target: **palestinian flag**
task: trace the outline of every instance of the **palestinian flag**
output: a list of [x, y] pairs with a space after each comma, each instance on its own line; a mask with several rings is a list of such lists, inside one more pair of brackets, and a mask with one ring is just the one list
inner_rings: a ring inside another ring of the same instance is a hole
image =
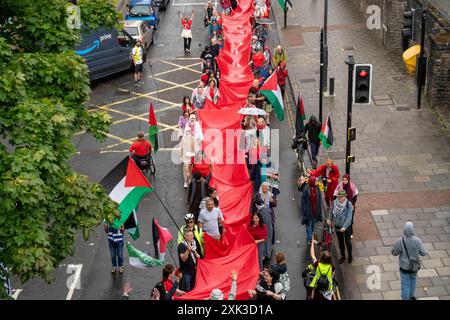
[[150, 103], [149, 112], [149, 139], [152, 146], [153, 150], [156, 154], [159, 148], [158, 143], [158, 133], [159, 131], [152, 103]]
[[323, 145], [326, 149], [330, 148], [333, 144], [333, 136], [331, 122], [331, 116], [329, 113], [328, 115], [325, 122], [323, 123], [321, 131], [319, 135], [319, 137], [321, 140]]
[[299, 135], [300, 132], [304, 131], [304, 126], [305, 114], [303, 102], [301, 93], [298, 97], [298, 98], [296, 114], [296, 121], [295, 125], [296, 131], [296, 135]]
[[136, 241], [140, 236], [138, 223], [137, 214], [137, 208], [133, 210], [133, 211], [128, 218], [124, 224], [124, 228], [128, 231], [132, 239]]
[[288, 11], [291, 7], [292, 9], [292, 3], [291, 5], [290, 1], [282, 0], [278, 0], [278, 2], [283, 11], [287, 9], [285, 9], [286, 7], [287, 4]]
[[260, 91], [267, 99], [274, 109], [278, 120], [283, 122], [284, 118], [284, 108], [283, 99], [280, 88], [278, 84], [277, 77], [277, 73], [273, 72], [272, 74], [261, 87]]
[[164, 261], [164, 256], [167, 248], [169, 244], [173, 239], [173, 237], [166, 227], [164, 228], [160, 226], [156, 218], [153, 218], [152, 224], [153, 242], [155, 250], [155, 257], [160, 259]]
[[129, 156], [126, 156], [119, 164], [106, 175], [100, 183], [106, 190], [112, 200], [119, 204], [120, 218], [114, 220], [113, 227], [118, 229], [127, 221], [133, 211], [138, 205], [143, 196], [153, 190], [152, 186], [134, 162]]
[[127, 243], [127, 248], [129, 256], [129, 264], [135, 267], [142, 268], [157, 266], [163, 266], [164, 264], [164, 260], [162, 259], [156, 259], [140, 251], [134, 247], [128, 242]]

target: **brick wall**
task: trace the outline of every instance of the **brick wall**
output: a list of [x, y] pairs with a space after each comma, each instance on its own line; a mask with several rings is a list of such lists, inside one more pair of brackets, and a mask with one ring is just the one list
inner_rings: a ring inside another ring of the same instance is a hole
[[434, 106], [438, 106], [450, 108], [450, 33], [444, 33], [437, 35], [430, 36], [430, 41], [431, 47], [428, 66], [426, 92], [431, 104]]

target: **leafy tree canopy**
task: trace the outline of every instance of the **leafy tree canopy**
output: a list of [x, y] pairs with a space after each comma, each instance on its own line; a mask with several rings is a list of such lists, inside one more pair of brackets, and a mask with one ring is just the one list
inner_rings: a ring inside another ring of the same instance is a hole
[[[83, 59], [72, 50], [80, 41], [81, 29], [69, 29], [67, 7], [72, 4], [65, 0], [0, 0], [0, 200], [0, 260], [24, 282], [38, 275], [50, 283], [54, 269], [63, 259], [73, 253], [74, 242], [78, 231], [82, 230], [86, 241], [90, 232], [104, 219], [111, 222], [118, 209], [99, 184], [88, 181], [87, 177], [74, 172], [68, 163], [76, 151], [72, 141], [75, 134], [83, 131], [102, 141], [112, 119], [105, 112], [88, 112], [86, 105], [90, 95], [90, 86], [87, 67]], [[82, 28], [95, 29], [99, 27], [118, 28], [121, 17], [116, 10], [116, 4], [107, 0], [79, 0]]]

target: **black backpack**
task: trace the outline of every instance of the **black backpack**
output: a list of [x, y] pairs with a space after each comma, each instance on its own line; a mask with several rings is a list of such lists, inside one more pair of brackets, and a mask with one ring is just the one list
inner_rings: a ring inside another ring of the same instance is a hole
[[[319, 277], [317, 280], [316, 285], [316, 289], [320, 291], [328, 291], [329, 287], [329, 281], [327, 275], [321, 273], [319, 267], [317, 267], [317, 271], [319, 272]], [[330, 267], [331, 269], [331, 266]]]

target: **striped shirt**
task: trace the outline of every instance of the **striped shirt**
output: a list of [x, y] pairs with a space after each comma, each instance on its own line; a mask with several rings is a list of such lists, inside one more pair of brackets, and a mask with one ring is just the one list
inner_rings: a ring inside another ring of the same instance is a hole
[[108, 240], [115, 242], [122, 242], [124, 237], [123, 238], [124, 234], [120, 229], [116, 229], [111, 226], [108, 226], [108, 231], [107, 229], [108, 236]]

